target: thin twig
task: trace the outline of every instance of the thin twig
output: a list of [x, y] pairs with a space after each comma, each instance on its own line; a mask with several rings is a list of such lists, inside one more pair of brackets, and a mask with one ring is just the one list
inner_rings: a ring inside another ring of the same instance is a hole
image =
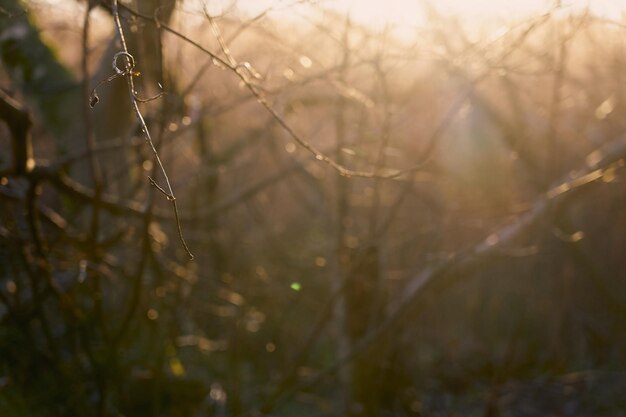
[[[148, 128], [141, 112], [137, 104], [138, 100], [136, 96], [133, 77], [134, 63], [134, 57], [129, 53], [123, 29], [120, 20], [117, 0], [113, 0], [112, 6], [112, 10], [117, 30], [123, 50], [115, 56], [113, 63], [115, 71], [126, 76], [131, 104], [138, 120], [139, 120], [145, 139], [151, 150], [158, 167], [164, 178], [166, 184], [165, 188], [159, 187], [154, 180], [150, 179], [151, 184], [167, 196], [172, 205], [175, 217], [178, 235], [179, 239], [191, 261], [194, 257], [187, 245], [183, 236], [176, 199], [168, 176], [159, 156], [158, 152], [153, 142]], [[117, 60], [118, 56], [123, 56], [126, 62], [123, 67], [117, 66]]]
[[160, 186], [157, 183], [153, 178], [149, 176], [148, 179], [151, 185], [152, 185], [160, 192], [169, 200], [170, 200], [174, 197], [170, 194]]

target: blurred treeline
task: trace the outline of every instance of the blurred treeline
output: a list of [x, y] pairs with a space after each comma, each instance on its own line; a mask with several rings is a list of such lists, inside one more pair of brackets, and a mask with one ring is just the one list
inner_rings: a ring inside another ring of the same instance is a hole
[[[176, 193], [182, 231], [195, 257], [191, 262], [180, 244], [170, 203], [147, 179], [163, 180], [133, 112], [124, 76], [99, 84], [113, 74], [110, 61], [121, 48], [112, 19], [112, 1], [0, 1], [0, 332], [0, 416], [575, 416], [624, 415], [626, 380], [626, 213], [623, 164], [626, 117], [626, 28], [619, 23], [557, 6], [535, 16], [509, 22], [497, 31], [469, 29], [463, 19], [447, 17], [424, 0], [428, 21], [407, 38], [388, 27], [377, 30], [315, 5], [292, 21], [269, 12], [250, 17], [233, 5], [217, 13], [199, 3], [153, 0], [120, 3], [120, 17], [136, 66], [137, 96], [166, 95], [139, 105]], [[100, 101], [91, 110], [88, 96], [96, 86]], [[329, 158], [311, 155], [307, 143]], [[278, 4], [283, 12], [299, 2]]]

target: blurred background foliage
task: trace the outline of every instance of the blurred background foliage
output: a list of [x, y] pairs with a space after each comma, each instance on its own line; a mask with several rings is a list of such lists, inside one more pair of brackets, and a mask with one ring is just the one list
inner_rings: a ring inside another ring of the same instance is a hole
[[[625, 415], [626, 321], [626, 193], [623, 170], [626, 86], [623, 24], [582, 9], [546, 4], [544, 12], [509, 20], [496, 31], [478, 30], [422, 1], [425, 19], [409, 36], [391, 27], [372, 27], [315, 2], [281, 2], [255, 15], [234, 2], [215, 11], [213, 3], [154, 0], [130, 1], [120, 4], [120, 18], [136, 63], [138, 96], [166, 95], [140, 106], [177, 195], [183, 233], [196, 259], [189, 260], [178, 239], [169, 202], [147, 181], [148, 175], [162, 180], [132, 111], [124, 79], [98, 84], [112, 74], [112, 57], [120, 48], [109, 1], [0, 0], [0, 254], [0, 415], [7, 416], [551, 416]], [[374, 175], [344, 175], [300, 146], [302, 139], [345, 168]], [[91, 110], [88, 95], [97, 86], [100, 102]]]

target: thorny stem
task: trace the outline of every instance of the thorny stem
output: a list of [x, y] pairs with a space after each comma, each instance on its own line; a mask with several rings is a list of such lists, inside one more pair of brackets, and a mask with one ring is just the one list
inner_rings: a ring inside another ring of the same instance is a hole
[[[122, 47], [122, 53], [126, 58], [126, 65], [123, 74], [127, 78], [130, 100], [134, 111], [140, 124], [146, 141], [150, 147], [157, 165], [165, 180], [166, 186], [165, 188], [158, 186], [152, 178], [149, 179], [150, 183], [166, 196], [171, 203], [174, 212], [179, 240], [182, 244], [190, 260], [194, 259], [194, 256], [187, 245], [183, 236], [176, 199], [168, 176], [159, 156], [150, 134], [149, 130], [137, 103], [138, 100], [136, 96], [133, 78], [134, 60], [129, 52], [122, 26], [120, 20], [117, 0], [113, 0], [112, 5], [112, 11]], [[115, 65], [117, 71], [119, 67]]]

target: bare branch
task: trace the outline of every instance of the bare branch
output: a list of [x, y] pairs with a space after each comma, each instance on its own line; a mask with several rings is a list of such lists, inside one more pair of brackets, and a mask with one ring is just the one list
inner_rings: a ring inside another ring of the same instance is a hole
[[[177, 230], [179, 239], [190, 259], [194, 258], [183, 237], [176, 200], [169, 178], [162, 163], [157, 150], [152, 140], [150, 133], [143, 116], [138, 106], [133, 77], [133, 72], [135, 64], [134, 59], [129, 52], [120, 19], [117, 0], [113, 0], [112, 7], [113, 14], [117, 30], [122, 46], [122, 51], [115, 55], [112, 65], [117, 74], [125, 76], [127, 80], [128, 87], [131, 104], [139, 122], [146, 141], [152, 152], [157, 165], [165, 180], [167, 192], [165, 193], [172, 206], [176, 220]], [[121, 67], [118, 63], [118, 57], [124, 57], [126, 61]], [[151, 179], [151, 183], [156, 186], [156, 182]], [[158, 187], [158, 189], [163, 192], [164, 188]]]
[[293, 140], [314, 156], [316, 160], [323, 162], [335, 169], [341, 175], [347, 177], [377, 178], [384, 179], [395, 179], [409, 173], [423, 169], [426, 161], [422, 161], [409, 168], [398, 170], [391, 170], [387, 173], [381, 174], [375, 172], [357, 171], [350, 169], [339, 163], [318, 149], [296, 132], [267, 100], [258, 87], [250, 81], [245, 71], [241, 70], [245, 67], [246, 63], [237, 63], [230, 54], [225, 59], [212, 52], [195, 41], [154, 17], [148, 16], [138, 12], [124, 5], [120, 6], [133, 15], [148, 21], [153, 21], [156, 25], [200, 50], [213, 59], [214, 63], [228, 69], [237, 76], [243, 84], [256, 99]]

